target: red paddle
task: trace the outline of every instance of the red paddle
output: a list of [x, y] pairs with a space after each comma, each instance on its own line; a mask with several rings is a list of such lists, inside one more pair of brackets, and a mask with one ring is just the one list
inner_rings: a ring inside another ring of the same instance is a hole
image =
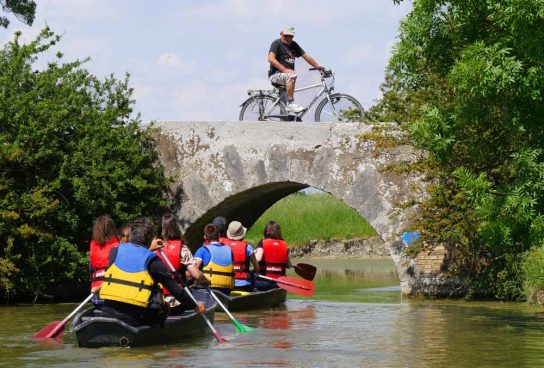
[[285, 276], [281, 276], [276, 279], [260, 275], [256, 277], [277, 283], [279, 287], [283, 289], [303, 296], [310, 297], [314, 294], [315, 288], [315, 283], [311, 281], [307, 280], [290, 277]]
[[62, 337], [64, 331], [64, 327], [70, 318], [72, 318], [78, 311], [84, 307], [86, 303], [90, 301], [93, 295], [92, 292], [83, 302], [62, 321], [56, 321], [52, 322], [32, 336], [34, 338], [40, 339], [41, 338], [57, 338]]
[[295, 271], [295, 272], [304, 279], [312, 281], [314, 278], [317, 270], [315, 266], [309, 264], [303, 263], [299, 263], [293, 266]]

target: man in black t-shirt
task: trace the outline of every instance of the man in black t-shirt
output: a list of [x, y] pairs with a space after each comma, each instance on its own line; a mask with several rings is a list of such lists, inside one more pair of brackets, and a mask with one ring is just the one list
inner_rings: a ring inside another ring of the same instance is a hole
[[293, 40], [295, 32], [293, 26], [286, 26], [280, 33], [280, 38], [272, 42], [268, 56], [268, 60], [270, 64], [270, 68], [268, 72], [269, 80], [274, 84], [284, 85], [286, 88], [288, 101], [287, 110], [296, 113], [303, 111], [304, 107], [294, 104], [294, 93], [296, 80], [297, 76], [294, 71], [295, 67], [295, 58], [301, 57], [312, 66], [320, 69], [320, 65], [309, 55]]

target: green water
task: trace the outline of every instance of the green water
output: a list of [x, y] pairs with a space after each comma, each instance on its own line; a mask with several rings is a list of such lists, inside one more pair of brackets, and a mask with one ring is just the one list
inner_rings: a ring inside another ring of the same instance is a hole
[[215, 326], [229, 342], [220, 344], [210, 335], [183, 342], [175, 342], [170, 345], [128, 349], [118, 348], [84, 349], [78, 348], [74, 336], [68, 333], [60, 342], [37, 342], [28, 337], [53, 320], [62, 320], [76, 305], [0, 307], [0, 366], [47, 367], [330, 367], [544, 367], [544, 309], [530, 307], [522, 303], [477, 303], [446, 301], [412, 301], [401, 299], [397, 276], [392, 262], [379, 260], [304, 260], [317, 266], [319, 270], [316, 278], [317, 292], [311, 300], [298, 299], [291, 293], [285, 307], [269, 310], [234, 313], [240, 322], [256, 328], [252, 333], [236, 333], [233, 324], [223, 315], [217, 313]]

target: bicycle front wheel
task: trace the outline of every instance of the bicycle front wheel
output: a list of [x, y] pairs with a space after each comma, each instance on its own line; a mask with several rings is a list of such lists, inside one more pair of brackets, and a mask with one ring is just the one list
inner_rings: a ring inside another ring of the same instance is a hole
[[266, 95], [259, 96], [250, 98], [243, 103], [241, 109], [239, 117], [239, 121], [282, 121], [288, 113], [279, 99]]
[[323, 99], [317, 107], [315, 113], [315, 122], [364, 122], [364, 111], [361, 104], [352, 96], [344, 94], [333, 94]]

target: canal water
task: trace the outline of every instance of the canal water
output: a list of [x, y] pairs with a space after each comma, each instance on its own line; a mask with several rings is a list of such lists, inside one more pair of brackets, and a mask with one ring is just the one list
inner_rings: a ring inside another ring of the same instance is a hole
[[391, 260], [304, 260], [317, 266], [319, 271], [316, 277], [317, 291], [310, 301], [290, 295], [285, 307], [270, 310], [234, 313], [239, 321], [257, 329], [250, 333], [236, 333], [234, 327], [224, 315], [216, 314], [216, 327], [230, 342], [218, 344], [211, 334], [193, 340], [166, 345], [127, 349], [123, 348], [78, 349], [74, 336], [68, 332], [60, 342], [38, 342], [30, 339], [31, 335], [53, 320], [62, 320], [77, 304], [0, 307], [0, 366], [11, 367], [300, 367], [538, 367], [544, 366], [544, 310], [518, 303], [444, 301], [415, 301], [401, 299], [396, 272]]

